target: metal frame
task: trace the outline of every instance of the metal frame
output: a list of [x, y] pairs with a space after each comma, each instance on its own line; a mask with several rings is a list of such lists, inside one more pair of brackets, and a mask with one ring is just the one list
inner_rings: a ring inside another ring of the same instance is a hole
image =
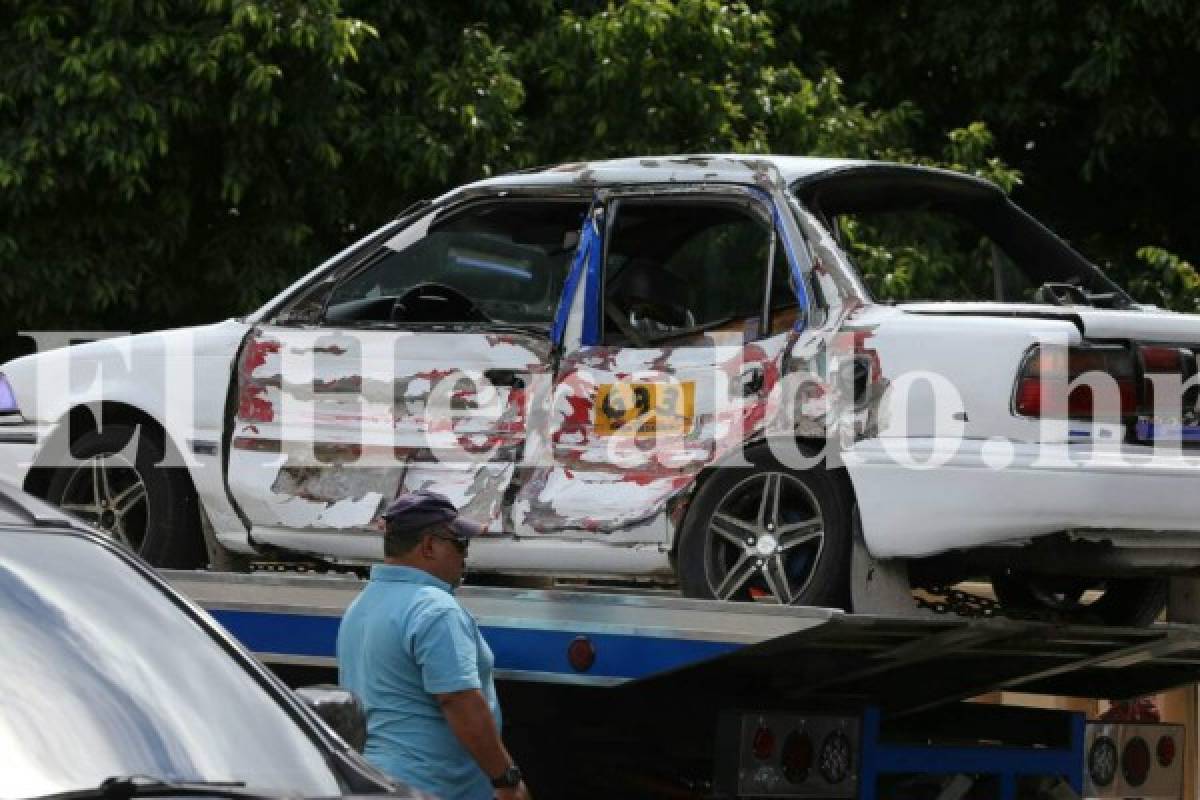
[[864, 712], [860, 755], [859, 800], [876, 800], [879, 776], [887, 774], [908, 773], [951, 775], [964, 774], [998, 776], [1000, 783], [1000, 800], [1016, 800], [1017, 781], [1020, 776], [1056, 776], [1065, 779], [1078, 795], [1083, 789], [1083, 747], [1085, 732], [1085, 716], [1077, 712], [1060, 712], [1070, 715], [1070, 741], [1067, 747], [1046, 747], [910, 745], [889, 744], [881, 741], [881, 711], [870, 706]]

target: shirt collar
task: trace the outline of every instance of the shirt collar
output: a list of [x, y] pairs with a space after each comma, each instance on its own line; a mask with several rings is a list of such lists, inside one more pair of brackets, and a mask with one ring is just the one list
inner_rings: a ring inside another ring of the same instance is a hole
[[453, 595], [453, 587], [448, 583], [421, 569], [402, 565], [388, 564], [376, 564], [371, 566], [370, 575], [370, 580], [375, 581], [413, 583], [437, 587]]

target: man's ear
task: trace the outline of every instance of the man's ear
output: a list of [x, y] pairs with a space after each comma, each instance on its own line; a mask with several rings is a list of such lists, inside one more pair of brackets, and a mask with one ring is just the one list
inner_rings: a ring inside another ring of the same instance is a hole
[[427, 534], [422, 536], [418, 547], [422, 556], [428, 559], [436, 558], [435, 546], [433, 543], [434, 536]]

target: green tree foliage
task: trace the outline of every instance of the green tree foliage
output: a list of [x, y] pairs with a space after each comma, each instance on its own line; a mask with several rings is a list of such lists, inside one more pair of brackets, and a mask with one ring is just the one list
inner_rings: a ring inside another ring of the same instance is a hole
[[[768, 6], [777, 19], [782, 50], [808, 72], [834, 66], [845, 79], [849, 98], [882, 108], [906, 101], [920, 110], [922, 123], [911, 131], [917, 150], [934, 151], [945, 130], [980, 120], [996, 134], [996, 154], [1026, 177], [1017, 198], [1125, 284], [1150, 285], [1156, 276], [1135, 253], [1145, 245], [1162, 246], [1195, 260], [1200, 251], [1195, 187], [1200, 183], [1200, 121], [1194, 78], [1200, 74], [1200, 5], [1186, 0], [1081, 0], [994, 0], [989, 3], [849, 0], [774, 0]], [[1190, 309], [1191, 297], [1153, 290], [1142, 299]]]
[[799, 67], [779, 44], [777, 21], [767, 12], [717, 0], [635, 0], [617, 5], [412, 0], [206, 0], [0, 0], [0, 272], [0, 307], [13, 330], [61, 327], [145, 329], [209, 320], [247, 311], [350, 241], [412, 202], [465, 181], [520, 167], [568, 159], [690, 151], [787, 152], [917, 160], [921, 154], [1012, 186], [1018, 175], [994, 157], [987, 128], [966, 118], [934, 135], [913, 103], [848, 101], [837, 73], [827, 66]]
[[0, 239], [0, 300], [13, 327], [141, 327], [140, 321], [193, 320], [242, 310], [278, 285], [281, 272], [299, 272], [329, 245], [314, 241], [314, 232], [337, 224], [350, 210], [336, 188], [346, 127], [359, 102], [357, 88], [346, 79], [345, 68], [373, 31], [363, 22], [340, 16], [336, 0], [174, 3], [156, 0], [98, 0], [89, 3], [5, 1], [0, 12], [0, 213], [5, 222]]

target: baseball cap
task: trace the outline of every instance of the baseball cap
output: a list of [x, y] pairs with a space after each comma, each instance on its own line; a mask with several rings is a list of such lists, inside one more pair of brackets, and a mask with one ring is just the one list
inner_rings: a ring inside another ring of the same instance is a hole
[[442, 522], [461, 540], [467, 540], [482, 533], [483, 527], [477, 523], [459, 516], [458, 511], [450, 500], [442, 494], [426, 490], [419, 490], [400, 495], [389, 505], [382, 515], [389, 529], [397, 533], [414, 533]]

